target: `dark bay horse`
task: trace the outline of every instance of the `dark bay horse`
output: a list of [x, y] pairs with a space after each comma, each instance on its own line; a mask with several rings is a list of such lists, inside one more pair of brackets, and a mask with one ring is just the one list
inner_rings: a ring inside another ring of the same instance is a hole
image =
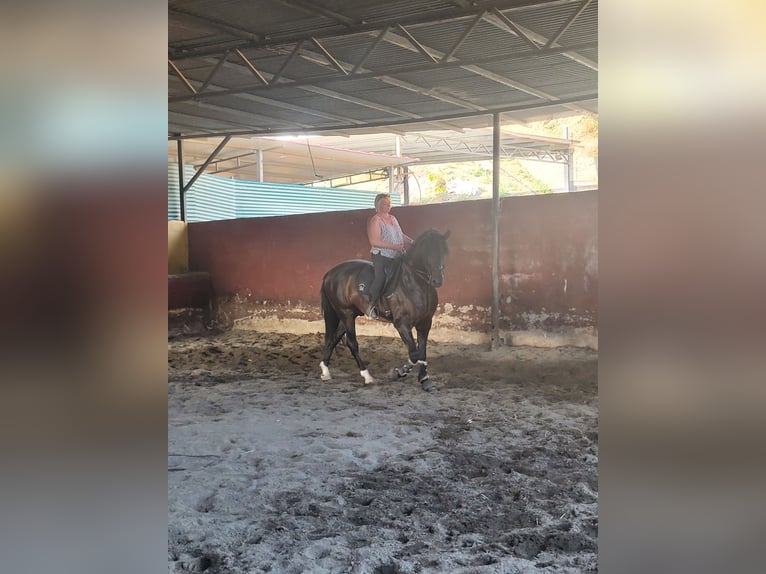
[[[393, 369], [388, 373], [391, 380], [406, 376], [414, 366], [419, 365], [418, 380], [425, 391], [434, 388], [427, 375], [426, 348], [428, 335], [432, 324], [432, 318], [438, 303], [436, 288], [443, 284], [444, 259], [448, 251], [447, 242], [449, 231], [444, 234], [432, 229], [421, 234], [404, 256], [397, 261], [399, 265], [390, 284], [388, 280], [379, 304], [380, 320], [392, 322], [408, 350], [409, 362], [402, 367]], [[329, 369], [330, 359], [333, 351], [343, 336], [358, 366], [366, 385], [374, 381], [360, 355], [355, 329], [355, 317], [363, 315], [368, 303], [367, 296], [359, 287], [372, 284], [373, 268], [371, 261], [361, 260], [349, 260], [336, 265], [325, 274], [320, 292], [325, 331], [323, 360], [320, 364], [322, 381], [332, 379]], [[417, 343], [413, 337], [412, 330], [414, 326], [417, 333]]]

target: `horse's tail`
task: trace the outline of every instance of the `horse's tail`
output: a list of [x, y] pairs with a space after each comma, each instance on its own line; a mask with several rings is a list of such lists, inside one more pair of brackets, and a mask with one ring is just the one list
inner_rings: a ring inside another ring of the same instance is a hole
[[320, 288], [321, 312], [323, 317], [327, 316], [332, 310], [326, 290], [325, 280], [323, 278], [322, 284]]
[[335, 332], [338, 326], [340, 319], [337, 313], [331, 303], [327, 290], [327, 277], [324, 277], [320, 290], [321, 308], [321, 312], [325, 322], [325, 328], [326, 334], [331, 334]]

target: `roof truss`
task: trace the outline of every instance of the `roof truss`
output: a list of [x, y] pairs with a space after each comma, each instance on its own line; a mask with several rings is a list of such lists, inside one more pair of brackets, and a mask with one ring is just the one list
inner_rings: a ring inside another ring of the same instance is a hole
[[[416, 124], [417, 129], [461, 129], [480, 125], [462, 120], [501, 111], [525, 120], [532, 109], [555, 108], [556, 114], [595, 112], [597, 63], [592, 56], [598, 43], [595, 28], [597, 0], [434, 1], [408, 0], [376, 1], [231, 0], [213, 14], [209, 3], [198, 0], [172, 0], [169, 4], [170, 31], [169, 52], [169, 138], [174, 139], [220, 135], [336, 132], [371, 127]], [[225, 110], [236, 110], [238, 115], [253, 115], [250, 129], [226, 120]], [[491, 49], [480, 49], [482, 39], [493, 29], [494, 33]], [[195, 114], [205, 119], [204, 128], [188, 129]], [[551, 72], [542, 78], [534, 65]], [[272, 114], [271, 108], [295, 113]], [[208, 106], [219, 106], [220, 115]]]

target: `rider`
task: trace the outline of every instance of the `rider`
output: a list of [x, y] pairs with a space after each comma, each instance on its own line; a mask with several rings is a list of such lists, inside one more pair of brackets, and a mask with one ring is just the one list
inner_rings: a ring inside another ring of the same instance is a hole
[[368, 240], [371, 246], [371, 256], [374, 268], [374, 280], [369, 290], [370, 302], [367, 312], [367, 316], [373, 319], [378, 319], [378, 305], [385, 277], [385, 269], [387, 265], [397, 258], [401, 256], [404, 252], [414, 241], [403, 232], [395, 216], [390, 213], [391, 203], [389, 194], [381, 193], [375, 197], [375, 214], [368, 220], [367, 229]]

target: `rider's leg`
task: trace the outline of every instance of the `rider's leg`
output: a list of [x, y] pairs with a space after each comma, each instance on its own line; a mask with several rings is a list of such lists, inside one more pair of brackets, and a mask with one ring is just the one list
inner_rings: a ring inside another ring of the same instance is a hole
[[378, 307], [381, 292], [385, 278], [385, 267], [389, 260], [387, 257], [379, 254], [372, 254], [372, 259], [374, 270], [374, 280], [369, 290], [370, 302], [367, 312], [369, 318], [378, 319], [377, 305]]

